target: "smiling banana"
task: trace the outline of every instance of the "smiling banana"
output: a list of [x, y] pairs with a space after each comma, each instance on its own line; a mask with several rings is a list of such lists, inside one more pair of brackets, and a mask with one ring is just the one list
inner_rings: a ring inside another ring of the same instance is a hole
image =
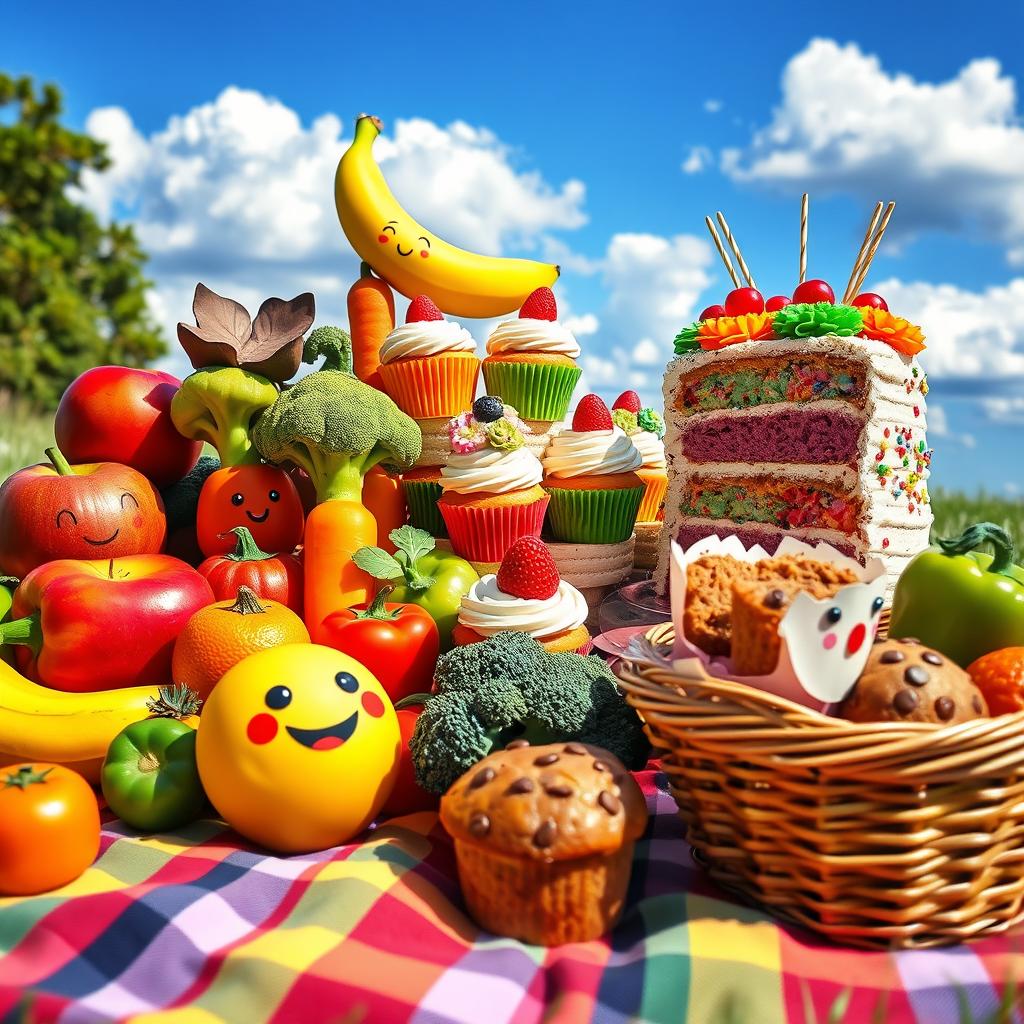
[[500, 316], [518, 309], [533, 290], [553, 284], [559, 275], [559, 267], [530, 260], [486, 256], [462, 250], [441, 239], [413, 219], [395, 199], [372, 153], [373, 142], [383, 129], [380, 120], [363, 114], [357, 121], [354, 140], [339, 162], [335, 180], [335, 200], [341, 226], [356, 253], [382, 278], [407, 298], [427, 294], [443, 312], [456, 316], [483, 318]]

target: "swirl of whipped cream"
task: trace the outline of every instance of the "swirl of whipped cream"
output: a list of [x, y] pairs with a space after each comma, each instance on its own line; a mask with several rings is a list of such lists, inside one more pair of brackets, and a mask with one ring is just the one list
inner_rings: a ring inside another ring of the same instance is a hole
[[514, 630], [528, 633], [536, 639], [575, 629], [585, 622], [588, 614], [588, 606], [581, 592], [566, 581], [561, 581], [557, 593], [548, 599], [524, 599], [503, 592], [498, 586], [496, 574], [486, 575], [476, 582], [462, 600], [458, 616], [459, 623], [486, 637], [504, 630]]
[[502, 322], [497, 326], [486, 343], [486, 351], [491, 354], [508, 353], [545, 353], [561, 355], [574, 359], [580, 355], [581, 349], [571, 331], [560, 322], [528, 318], [520, 318]]
[[531, 488], [540, 483], [543, 475], [543, 469], [537, 456], [527, 447], [506, 451], [488, 447], [464, 454], [453, 453], [448, 458], [447, 464], [442, 468], [440, 484], [443, 490], [464, 494], [470, 494], [479, 492], [502, 493]]
[[444, 320], [411, 322], [397, 327], [387, 335], [380, 348], [380, 359], [382, 363], [390, 363], [400, 359], [418, 358], [458, 351], [474, 351], [475, 343], [470, 333], [457, 322]]
[[609, 430], [582, 431], [566, 430], [554, 436], [544, 454], [542, 461], [547, 475], [555, 477], [570, 477], [594, 474], [607, 475], [633, 471], [641, 467], [643, 460], [640, 452], [629, 437], [619, 427]]
[[630, 435], [630, 439], [641, 454], [643, 468], [666, 469], [666, 460], [664, 444], [653, 432], [645, 431], [638, 431]]

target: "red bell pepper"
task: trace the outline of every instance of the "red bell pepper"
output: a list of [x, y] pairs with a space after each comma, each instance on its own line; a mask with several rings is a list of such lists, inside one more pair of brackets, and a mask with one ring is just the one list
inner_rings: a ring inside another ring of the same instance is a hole
[[382, 817], [394, 817], [420, 811], [437, 810], [440, 797], [423, 789], [416, 781], [409, 743], [417, 721], [423, 710], [424, 694], [418, 694], [406, 698], [396, 704], [396, 709], [401, 736], [401, 744], [399, 768], [392, 791], [381, 812]]
[[13, 596], [12, 621], [0, 625], [0, 642], [20, 645], [15, 654], [22, 673], [42, 685], [69, 692], [89, 692], [147, 684], [171, 683], [171, 660], [174, 641], [192, 614], [215, 600], [207, 580], [193, 568], [173, 557], [158, 554], [129, 556], [106, 560], [57, 560], [38, 567], [24, 579]]
[[333, 613], [324, 620], [318, 641], [356, 659], [375, 675], [394, 703], [411, 694], [429, 691], [439, 651], [439, 634], [436, 624], [430, 614], [416, 604], [386, 603], [386, 598], [393, 588], [384, 586], [371, 603], [366, 603]]

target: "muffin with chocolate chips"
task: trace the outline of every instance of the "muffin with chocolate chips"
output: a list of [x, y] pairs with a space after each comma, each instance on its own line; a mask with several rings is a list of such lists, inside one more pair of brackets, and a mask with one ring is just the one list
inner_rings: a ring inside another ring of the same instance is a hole
[[951, 725], [989, 715], [985, 699], [965, 671], [949, 659], [912, 638], [875, 641], [865, 668], [854, 688], [839, 708], [839, 716], [854, 722], [894, 721]]
[[441, 801], [441, 821], [454, 840], [460, 880], [467, 908], [478, 923], [490, 932], [545, 946], [596, 939], [612, 926], [623, 908], [635, 842], [647, 824], [646, 803], [638, 785], [617, 757], [600, 748], [573, 742], [533, 747], [516, 740], [504, 750], [490, 755], [455, 782]]

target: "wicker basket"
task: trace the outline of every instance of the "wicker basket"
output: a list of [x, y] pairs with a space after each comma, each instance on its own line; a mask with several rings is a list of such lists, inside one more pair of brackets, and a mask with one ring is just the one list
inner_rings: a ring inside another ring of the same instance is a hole
[[[664, 750], [663, 764], [696, 858], [717, 883], [783, 919], [804, 926], [841, 943], [868, 948], [924, 948], [1000, 933], [1024, 918], [1024, 712], [945, 727], [894, 723], [855, 724], [829, 717], [739, 683], [687, 679], [668, 669], [623, 662], [617, 669], [628, 700], [645, 718], [653, 743]], [[656, 644], [672, 643], [671, 625], [654, 627], [646, 636]]]

